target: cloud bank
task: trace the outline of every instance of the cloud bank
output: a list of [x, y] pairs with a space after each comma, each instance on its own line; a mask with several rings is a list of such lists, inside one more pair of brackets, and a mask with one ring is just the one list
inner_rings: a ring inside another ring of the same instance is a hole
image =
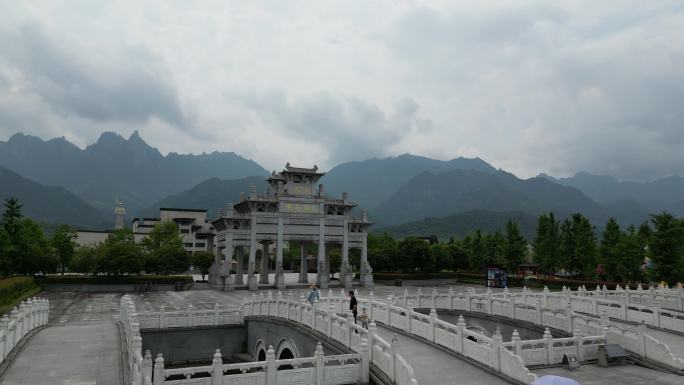
[[640, 180], [684, 172], [684, 134], [681, 102], [684, 96], [684, 7], [678, 2], [659, 1], [577, 2], [518, 1], [488, 2], [377, 1], [313, 2], [304, 7], [285, 2], [124, 2], [97, 4], [82, 2], [24, 3], [0, 0], [0, 47], [0, 141], [19, 131], [45, 137], [64, 136], [82, 146], [94, 141], [103, 130], [114, 130], [126, 135], [136, 129], [163, 152], [236, 151], [276, 170], [286, 162], [330, 167], [340, 162], [409, 152], [444, 159], [460, 156], [478, 156], [523, 177], [543, 172], [563, 176], [582, 170]]

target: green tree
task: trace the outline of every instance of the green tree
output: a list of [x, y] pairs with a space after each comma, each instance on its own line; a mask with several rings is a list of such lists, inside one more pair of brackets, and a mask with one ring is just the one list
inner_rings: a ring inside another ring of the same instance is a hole
[[215, 260], [215, 256], [212, 252], [201, 251], [200, 252], [196, 252], [191, 255], [190, 259], [191, 263], [194, 267], [200, 271], [203, 281], [205, 276], [205, 275], [209, 274], [209, 270]]
[[521, 234], [519, 229], [516, 223], [509, 219], [506, 224], [504, 249], [503, 254], [506, 268], [511, 272], [516, 271], [518, 266], [524, 262], [527, 251], [527, 244], [525, 239]]
[[83, 246], [77, 247], [70, 265], [70, 270], [79, 273], [88, 273], [94, 275], [98, 273], [98, 255], [104, 250], [102, 245], [97, 246]]
[[398, 253], [398, 244], [396, 240], [387, 233], [381, 234], [368, 234], [367, 246], [368, 260], [375, 271], [393, 271], [398, 269], [397, 259]]
[[75, 253], [76, 242], [77, 234], [72, 228], [67, 225], [60, 225], [51, 238], [51, 243], [59, 262], [61, 275], [63, 275]]
[[449, 245], [445, 244], [437, 243], [430, 246], [431, 260], [434, 260], [435, 264], [435, 270], [438, 272], [444, 270], [452, 269], [454, 264], [453, 256], [450, 249]]
[[487, 262], [487, 249], [488, 247], [486, 237], [482, 235], [481, 231], [478, 228], [471, 236], [467, 237], [467, 248], [469, 256], [469, 264], [472, 271], [482, 271]]
[[135, 242], [134, 235], [131, 230], [124, 228], [116, 230], [108, 236], [102, 245], [102, 250], [97, 255], [98, 259], [97, 264], [97, 271], [115, 275], [126, 274], [137, 274], [143, 269], [143, 254], [140, 245]]
[[621, 280], [636, 281], [641, 281], [641, 272], [640, 268], [643, 262], [645, 254], [645, 245], [643, 244], [640, 236], [633, 225], [631, 225], [627, 228], [627, 232], [621, 237], [617, 247], [617, 253], [621, 256], [617, 268], [617, 275], [623, 279]]
[[578, 258], [576, 255], [576, 248], [572, 222], [570, 219], [565, 219], [560, 223], [558, 254], [558, 261], [556, 267], [564, 269], [566, 274], [573, 275], [579, 274], [578, 267]]
[[615, 279], [619, 269], [622, 264], [620, 260], [621, 256], [618, 247], [622, 237], [622, 233], [619, 225], [614, 218], [610, 218], [608, 221], [602, 234], [600, 249], [600, 255], [599, 262], [603, 265], [604, 275], [603, 279]]
[[399, 268], [404, 272], [420, 271], [423, 272], [433, 272], [435, 268], [435, 262], [431, 255], [429, 245], [422, 239], [418, 237], [408, 237], [399, 242], [398, 250], [399, 248]]
[[578, 269], [581, 271], [584, 278], [590, 278], [594, 276], [596, 267], [597, 241], [594, 229], [589, 220], [579, 213], [572, 214], [573, 230], [573, 234], [575, 241], [575, 256], [577, 257]]
[[559, 264], [559, 255], [558, 251], [559, 243], [559, 224], [556, 220], [553, 212], [541, 215], [538, 220], [536, 235], [533, 244], [534, 260], [539, 265], [541, 270], [547, 273], [554, 273]]
[[170, 220], [166, 220], [156, 224], [150, 233], [143, 240], [142, 244], [147, 253], [145, 257], [144, 269], [149, 272], [154, 272], [162, 274], [177, 273], [185, 272], [189, 267], [189, 258], [187, 253], [184, 248], [182, 240], [176, 223]]
[[17, 198], [11, 197], [5, 200], [4, 205], [4, 210], [2, 218], [2, 226], [4, 230], [10, 239], [15, 239], [18, 235], [22, 217], [21, 210], [22, 206]]
[[653, 215], [651, 220], [654, 229], [651, 235], [649, 245], [649, 250], [653, 263], [653, 267], [655, 274], [655, 278], [673, 284], [679, 281], [684, 281], [684, 226], [681, 221], [675, 218], [671, 213], [663, 212], [659, 214]]

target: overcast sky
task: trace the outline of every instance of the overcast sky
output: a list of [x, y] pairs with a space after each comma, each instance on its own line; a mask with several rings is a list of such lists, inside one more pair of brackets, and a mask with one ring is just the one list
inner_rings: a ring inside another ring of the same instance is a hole
[[144, 139], [164, 152], [190, 153], [232, 151], [255, 160], [269, 169], [280, 169], [285, 162], [328, 168], [341, 162], [411, 153], [441, 159], [476, 156], [525, 178], [543, 171], [561, 177], [582, 170], [641, 180], [669, 174], [684, 174], [684, 4], [680, 1], [368, 1], [107, 1], [0, 1], [0, 141], [19, 131], [46, 139], [62, 136], [82, 147], [95, 141], [102, 131], [115, 131], [127, 137], [136, 128]]

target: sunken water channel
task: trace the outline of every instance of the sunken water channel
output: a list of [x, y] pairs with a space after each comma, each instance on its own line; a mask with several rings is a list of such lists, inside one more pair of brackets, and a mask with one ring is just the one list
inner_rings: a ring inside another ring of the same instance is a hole
[[[463, 315], [467, 329], [483, 334], [491, 338], [498, 327], [503, 338], [503, 342], [510, 342], [513, 331], [517, 330], [522, 340], [530, 340], [543, 338], [543, 328], [532, 325], [524, 324], [518, 321], [502, 319], [497, 317], [489, 317], [480, 313], [474, 313], [462, 311], [457, 312], [445, 311], [438, 311], [438, 319], [448, 322], [455, 325], [457, 323], [459, 315]], [[417, 309], [416, 311], [425, 314], [429, 314], [429, 309]], [[554, 336], [560, 336], [565, 334], [559, 331], [554, 331]]]

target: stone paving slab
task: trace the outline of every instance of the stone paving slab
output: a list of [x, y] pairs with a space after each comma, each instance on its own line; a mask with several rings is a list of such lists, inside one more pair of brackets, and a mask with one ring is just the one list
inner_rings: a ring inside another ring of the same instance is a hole
[[[412, 367], [418, 384], [423, 385], [501, 385], [510, 383], [502, 379], [452, 355], [419, 340], [400, 334], [398, 337], [401, 354]], [[390, 344], [396, 332], [379, 325], [377, 329], [379, 336]]]
[[122, 383], [122, 369], [120, 363], [120, 353], [117, 327], [113, 321], [87, 323], [86, 324], [57, 326], [52, 326], [38, 332], [28, 343], [24, 349], [8, 369], [0, 382], [0, 385], [40, 385], [47, 384], [82, 385], [118, 385]]

